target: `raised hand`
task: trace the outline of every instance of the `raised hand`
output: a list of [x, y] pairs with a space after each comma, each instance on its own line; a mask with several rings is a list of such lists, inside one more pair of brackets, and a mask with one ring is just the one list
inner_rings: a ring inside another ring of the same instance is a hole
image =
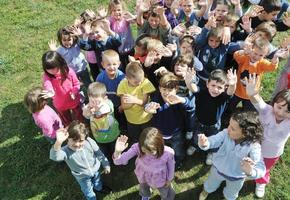
[[123, 12], [123, 18], [127, 21], [131, 21], [135, 20], [137, 16], [135, 15], [134, 15], [128, 11], [124, 11], [126, 12]]
[[236, 70], [231, 69], [230, 68], [227, 72], [228, 85], [235, 85], [237, 83], [237, 79]]
[[79, 27], [81, 24], [83, 20], [82, 21], [81, 17], [79, 17], [75, 19], [73, 25], [74, 26]]
[[252, 19], [248, 16], [250, 15], [244, 15], [242, 18], [242, 22], [244, 23], [240, 23], [241, 27], [248, 33], [251, 33], [252, 31], [251, 25]]
[[188, 84], [193, 82], [193, 80], [196, 80], [196, 72], [194, 68], [188, 68], [185, 74], [184, 79], [187, 84], [188, 82]]
[[289, 55], [289, 51], [288, 48], [281, 48], [277, 50], [274, 55], [275, 56], [277, 57], [286, 59]]
[[208, 138], [203, 134], [198, 134], [198, 144], [202, 147], [207, 147], [209, 145]]
[[96, 17], [96, 15], [94, 11], [90, 9], [86, 9], [85, 12], [91, 19]]
[[249, 74], [249, 79], [247, 79], [245, 80], [246, 88], [246, 92], [248, 96], [253, 96], [259, 93], [259, 89], [258, 84], [259, 76], [256, 76], [255, 72], [254, 74]]
[[61, 128], [57, 130], [56, 133], [56, 141], [60, 143], [62, 143], [67, 139], [69, 135], [68, 131], [64, 128]]
[[56, 51], [57, 49], [57, 43], [55, 39], [53, 39], [49, 41], [48, 44], [50, 50], [52, 51]]
[[231, 3], [235, 6], [239, 5], [240, 4], [240, 0], [231, 0]]
[[185, 35], [186, 29], [186, 27], [184, 23], [180, 23], [182, 24], [179, 24], [175, 27], [174, 28], [172, 31], [172, 34], [177, 35], [175, 36], [181, 37], [184, 33]]
[[150, 67], [154, 62], [156, 55], [157, 57], [157, 52], [153, 50], [152, 50], [150, 51], [149, 51], [146, 57], [144, 64], [145, 67]]
[[201, 33], [202, 29], [200, 27], [193, 25], [191, 26], [187, 29], [186, 34], [193, 35], [197, 35]]
[[249, 12], [245, 14], [248, 15], [249, 15], [250, 19], [251, 18], [258, 16], [264, 9], [263, 7], [258, 5], [253, 5], [255, 6], [252, 6]]
[[83, 25], [84, 33], [88, 35], [92, 32], [91, 26], [91, 23], [92, 22], [88, 21]]
[[107, 17], [108, 16], [108, 12], [107, 9], [106, 9], [103, 7], [101, 7], [100, 10], [97, 11], [97, 16], [98, 14], [99, 19], [103, 19]]
[[115, 145], [115, 152], [121, 153], [122, 152], [128, 147], [128, 142], [127, 144], [128, 138], [128, 137], [124, 135], [120, 135], [117, 139]]
[[154, 71], [154, 74], [157, 76], [159, 74], [162, 76], [169, 71], [163, 66], [162, 66], [160, 67]]
[[241, 167], [242, 171], [246, 173], [246, 175], [250, 176], [252, 175], [252, 171], [255, 165], [255, 163], [251, 158], [247, 157], [246, 157], [242, 159], [241, 163]]
[[167, 8], [165, 8], [162, 6], [158, 6], [154, 9], [154, 13], [155, 12], [160, 16], [164, 14], [166, 9]]
[[228, 27], [224, 27], [223, 30], [222, 39], [222, 43], [226, 45], [227, 44], [231, 41], [231, 35], [230, 28]]
[[199, 6], [204, 7], [208, 6], [208, 4], [207, 0], [199, 0], [198, 3]]
[[160, 104], [155, 102], [151, 102], [147, 104], [146, 103], [145, 109], [144, 107], [145, 112], [154, 114], [157, 113], [157, 109], [161, 108], [160, 107]]
[[72, 36], [79, 36], [83, 34], [83, 33], [79, 27], [80, 26], [71, 26], [70, 28], [69, 26], [69, 31], [70, 31]]
[[143, 0], [140, 5], [139, 7], [139, 11], [144, 12], [142, 13], [149, 11], [150, 9], [150, 1]]
[[171, 105], [179, 104], [180, 103], [185, 103], [185, 99], [184, 98], [179, 96], [175, 94], [169, 94], [167, 97], [168, 103]]
[[41, 98], [46, 99], [51, 98], [56, 94], [52, 91], [48, 90], [43, 90], [40, 95]]
[[163, 56], [164, 57], [171, 57], [172, 55], [172, 51], [168, 48], [162, 45], [163, 46], [158, 47], [155, 49], [159, 55]]
[[210, 15], [212, 16], [209, 16], [208, 21], [205, 26], [205, 27], [209, 29], [214, 28], [216, 28], [217, 24], [216, 19], [214, 15]]

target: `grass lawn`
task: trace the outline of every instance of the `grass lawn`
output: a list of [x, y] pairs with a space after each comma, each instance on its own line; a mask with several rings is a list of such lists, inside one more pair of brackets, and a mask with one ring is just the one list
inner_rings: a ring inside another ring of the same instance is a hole
[[[0, 0], [0, 81], [0, 158], [0, 199], [5, 200], [31, 199], [36, 200], [68, 199], [75, 200], [83, 199], [83, 195], [65, 163], [56, 163], [48, 159], [50, 146], [45, 139], [41, 137], [39, 129], [35, 126], [31, 115], [27, 112], [22, 103], [23, 96], [31, 87], [40, 85], [42, 72], [41, 59], [42, 54], [48, 49], [48, 41], [52, 38], [56, 38], [56, 32], [59, 27], [69, 24], [84, 10], [88, 8], [96, 10], [100, 7], [94, 0], [81, 1], [71, 0], [51, 0], [47, 1], [41, 0]], [[174, 184], [177, 194], [176, 199], [197, 199], [203, 183], [206, 178], [209, 167], [205, 166], [203, 160], [205, 156], [201, 154], [187, 158], [184, 168], [176, 174]], [[134, 166], [132, 161], [128, 167], [113, 167], [111, 175], [104, 175], [104, 182], [111, 186], [115, 191], [112, 195], [104, 197], [100, 196], [100, 199], [121, 199], [126, 200], [139, 199], [137, 181], [133, 172]], [[278, 164], [272, 172], [272, 182], [267, 188], [265, 199], [282, 200], [290, 199], [290, 183], [289, 179], [290, 149], [288, 143], [284, 154]], [[275, 72], [265, 76], [263, 86], [263, 97], [268, 98], [275, 84]], [[252, 181], [247, 181], [240, 194], [240, 199], [246, 200], [253, 199], [254, 185]], [[222, 199], [222, 189], [214, 193], [207, 199]], [[279, 34], [275, 42], [285, 37], [287, 33]], [[132, 5], [133, 0], [129, 0], [128, 5]], [[153, 199], [158, 199], [155, 191]]]

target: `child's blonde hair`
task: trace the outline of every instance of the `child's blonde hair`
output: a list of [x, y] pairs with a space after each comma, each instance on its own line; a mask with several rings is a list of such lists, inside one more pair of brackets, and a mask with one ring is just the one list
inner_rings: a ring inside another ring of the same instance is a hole
[[239, 16], [233, 13], [228, 13], [225, 17], [223, 21], [223, 23], [227, 22], [227, 23], [236, 25], [238, 20], [239, 20]]
[[271, 21], [266, 21], [268, 22], [264, 22], [260, 24], [255, 28], [255, 32], [256, 32], [260, 31], [265, 33], [267, 38], [268, 38], [269, 41], [272, 41], [273, 37], [276, 35], [277, 31], [277, 29], [275, 23]]
[[148, 38], [147, 45], [147, 50], [148, 52], [157, 49], [155, 48], [159, 48], [163, 47], [163, 44], [160, 40], [151, 38], [149, 40]]
[[142, 68], [142, 66], [139, 62], [133, 61], [134, 62], [130, 62], [126, 67], [126, 76], [129, 78], [139, 79], [143, 79], [144, 77], [144, 72]]
[[108, 11], [111, 16], [112, 12], [112, 11], [116, 5], [121, 5], [121, 6], [123, 10], [127, 10], [127, 8], [125, 2], [122, 0], [110, 0], [108, 8]]
[[168, 89], [177, 89], [179, 85], [179, 81], [178, 77], [171, 72], [167, 72], [169, 73], [164, 74], [161, 78], [159, 82], [159, 87], [165, 88]]
[[95, 83], [91, 83], [88, 88], [88, 96], [91, 97], [95, 98], [100, 97], [105, 97], [107, 92], [106, 87], [103, 83], [97, 82], [93, 82]]
[[46, 104], [47, 104], [47, 100], [43, 98], [42, 98], [41, 94], [42, 92], [42, 88], [40, 87], [36, 87], [29, 90], [24, 97], [24, 104], [27, 108], [29, 112], [34, 113], [38, 112], [43, 109]]
[[106, 50], [102, 52], [102, 60], [107, 59], [107, 60], [113, 57], [118, 57], [116, 58], [120, 59], [118, 52], [114, 51], [116, 50], [108, 49], [110, 50]]
[[147, 128], [145, 128], [140, 135], [139, 139], [139, 143], [140, 157], [144, 155], [145, 154], [142, 149], [142, 147], [149, 151], [150, 152], [156, 152], [156, 157], [158, 158], [162, 156], [164, 152], [164, 140], [162, 135], [158, 129], [157, 128], [149, 127]]
[[270, 44], [269, 41], [263, 38], [257, 38], [257, 39], [253, 41], [253, 48], [256, 47], [260, 49], [260, 50], [267, 49], [269, 52], [269, 48]]

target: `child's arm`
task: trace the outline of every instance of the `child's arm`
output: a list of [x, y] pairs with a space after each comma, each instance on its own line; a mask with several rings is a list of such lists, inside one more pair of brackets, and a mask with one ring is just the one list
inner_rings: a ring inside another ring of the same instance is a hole
[[251, 103], [254, 105], [260, 105], [264, 103], [263, 99], [262, 98], [259, 94], [259, 88], [258, 84], [260, 81], [259, 82], [260, 77], [258, 76], [257, 78], [256, 74], [249, 74], [249, 79], [247, 80], [245, 80], [246, 88], [246, 92], [247, 94], [250, 98]]
[[184, 78], [187, 88], [194, 93], [198, 92], [199, 90], [199, 89], [197, 85], [198, 81], [198, 77], [196, 75], [196, 71], [192, 68], [190, 69], [188, 69]]
[[110, 173], [110, 165], [108, 160], [100, 149], [99, 147], [94, 140], [88, 137], [87, 139], [93, 149], [94, 153], [94, 154], [101, 163], [105, 173], [106, 174]]
[[130, 94], [124, 94], [123, 96], [122, 94], [122, 99], [125, 104], [136, 104], [140, 106], [141, 106], [145, 105], [148, 101], [148, 94], [144, 94], [143, 97], [143, 99], [140, 99], [136, 96], [134, 96]]
[[240, 18], [243, 14], [243, 12], [240, 2], [240, 0], [231, 0], [231, 2], [234, 6], [235, 10], [235, 14], [239, 16]]
[[165, 15], [165, 10], [167, 9], [161, 6], [158, 6], [154, 9], [156, 9], [156, 13], [160, 16], [160, 26], [165, 29], [170, 29], [170, 25]]
[[225, 130], [221, 131], [215, 135], [210, 137], [207, 137], [203, 134], [199, 134], [198, 137], [198, 145], [201, 149], [205, 151], [209, 149], [216, 148], [220, 147], [225, 139], [225, 138], [227, 134], [227, 129], [223, 129]]
[[77, 96], [79, 92], [80, 88], [80, 83], [78, 78], [77, 77], [76, 73], [71, 69], [69, 69], [69, 71], [68, 75], [72, 76], [71, 77], [72, 85], [73, 86], [71, 90], [71, 94], [70, 94], [73, 100], [73, 96]]
[[63, 143], [68, 137], [69, 135], [66, 129], [62, 128], [56, 131], [56, 141], [52, 148], [51, 147], [50, 154], [50, 159], [54, 160], [55, 161], [62, 161], [66, 159], [67, 159], [67, 157], [66, 153], [62, 150], [61, 151], [61, 147]]
[[160, 107], [160, 104], [155, 102], [150, 102], [146, 104], [144, 108], [144, 111], [148, 113], [153, 114], [157, 113], [157, 111]]
[[208, 38], [209, 28], [208, 30], [205, 26], [202, 30], [202, 32], [197, 36], [196, 41], [197, 48], [201, 48], [205, 46], [206, 44], [207, 46]]
[[142, 1], [137, 12], [137, 17], [136, 22], [137, 20], [137, 25], [142, 27], [144, 23], [143, 15], [145, 11], [146, 12], [150, 10], [150, 5], [148, 1]]
[[236, 70], [229, 69], [227, 74], [228, 82], [227, 94], [229, 95], [233, 95], [235, 93], [237, 80]]
[[199, 9], [200, 10], [196, 12], [195, 15], [200, 18], [203, 17], [203, 16], [207, 10], [208, 6], [208, 4], [207, 0], [199, 0], [198, 3], [199, 7], [200, 6], [202, 7]]
[[289, 50], [286, 48], [281, 48], [283, 49], [278, 49], [275, 53], [272, 59], [271, 58], [271, 63], [275, 65], [278, 65], [279, 59], [280, 58], [287, 58], [289, 55]]

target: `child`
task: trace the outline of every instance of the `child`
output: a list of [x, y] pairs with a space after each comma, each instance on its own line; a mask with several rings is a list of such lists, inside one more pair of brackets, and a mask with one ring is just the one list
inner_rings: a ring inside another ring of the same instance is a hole
[[[107, 174], [110, 173], [110, 168], [109, 163], [107, 159], [101, 151], [95, 141], [88, 136], [88, 132], [84, 124], [77, 121], [73, 121], [68, 127], [67, 129], [58, 129], [56, 136], [56, 141], [50, 151], [50, 159], [57, 161], [65, 161], [70, 169], [72, 174], [80, 185], [81, 189], [87, 200], [96, 200], [96, 196], [95, 192], [108, 193], [110, 192], [110, 189], [102, 184], [99, 171], [101, 163], [106, 175]], [[67, 145], [62, 147], [62, 145], [67, 139]]]
[[140, 185], [140, 189], [139, 193], [142, 197], [142, 200], [149, 200], [151, 194], [150, 187], [158, 189], [162, 200], [173, 200], [175, 196], [175, 193], [171, 185], [171, 181], [173, 180], [174, 176], [174, 151], [169, 147], [164, 145], [164, 141], [160, 132], [157, 128], [149, 127], [142, 131], [139, 139], [139, 143], [133, 144], [128, 151], [122, 153], [128, 146], [127, 142], [128, 138], [123, 135], [118, 138], [116, 144], [115, 151], [113, 156], [114, 164], [119, 165], [126, 165], [131, 158], [137, 155], [135, 173], [137, 177], [138, 181]]
[[98, 76], [96, 80], [97, 81], [104, 84], [106, 86], [108, 98], [113, 102], [114, 108], [114, 115], [118, 122], [120, 131], [124, 134], [127, 133], [127, 124], [125, 116], [123, 110], [121, 109], [121, 105], [120, 98], [117, 94], [117, 89], [120, 82], [125, 78], [125, 74], [121, 71], [118, 69], [120, 65], [120, 62], [119, 55], [116, 51], [112, 50], [105, 50], [102, 54], [102, 66], [104, 69]]
[[132, 62], [127, 65], [126, 70], [126, 78], [121, 81], [117, 89], [117, 95], [121, 97], [121, 105], [126, 117], [127, 121], [128, 135], [132, 142], [136, 142], [137, 141], [142, 130], [150, 125], [150, 120], [152, 117], [152, 115], [145, 112], [143, 106], [148, 102], [149, 94], [156, 90], [155, 89], [151, 82], [148, 79], [144, 78], [144, 73], [141, 64], [137, 62]]
[[[234, 94], [236, 86], [237, 78], [235, 71], [229, 70], [226, 75], [221, 69], [216, 70], [212, 71], [206, 84], [206, 89], [201, 89], [199, 92], [195, 91], [192, 92], [198, 92], [195, 94], [196, 102], [195, 100], [196, 107], [195, 114], [195, 118], [193, 121], [194, 126], [193, 128], [194, 134], [193, 132], [194, 137], [193, 138], [194, 146], [197, 147], [197, 133], [204, 133], [208, 137], [217, 134], [220, 129], [221, 123], [221, 118], [224, 111], [232, 95]], [[212, 165], [212, 154], [211, 152], [207, 154], [206, 165]], [[196, 148], [190, 147], [188, 151], [194, 152]], [[207, 114], [210, 113], [210, 115]]]
[[88, 91], [89, 103], [83, 109], [83, 114], [85, 118], [90, 119], [90, 125], [92, 133], [95, 139], [99, 145], [102, 151], [106, 157], [111, 158], [114, 150], [115, 141], [117, 138], [120, 132], [118, 128], [118, 123], [113, 116], [114, 110], [112, 101], [107, 98], [106, 92], [106, 87], [103, 83], [95, 82], [89, 85]]
[[58, 129], [63, 127], [61, 120], [54, 110], [49, 106], [47, 104], [47, 99], [42, 97], [42, 88], [38, 87], [34, 87], [36, 88], [33, 88], [27, 92], [24, 98], [24, 103], [27, 108], [32, 115], [36, 125], [42, 129], [42, 132], [45, 138], [52, 144], [54, 144], [56, 137], [56, 132]]
[[150, 37], [146, 34], [141, 34], [143, 35], [139, 35], [135, 42], [135, 48], [134, 59], [137, 60], [143, 65], [147, 56], [147, 44], [150, 39]]
[[254, 179], [264, 176], [265, 172], [265, 165], [261, 158], [261, 148], [260, 143], [262, 139], [263, 128], [256, 113], [247, 111], [249, 112], [237, 112], [232, 115], [228, 128], [211, 137], [207, 137], [203, 134], [199, 134], [198, 144], [201, 149], [206, 150], [214, 148], [220, 148], [213, 156], [213, 165], [211, 168], [210, 174], [208, 178], [205, 182], [203, 191], [200, 193], [199, 200], [203, 200], [211, 193], [218, 189], [222, 181], [226, 181], [226, 185], [223, 191], [224, 197], [227, 199], [233, 200], [237, 198], [239, 192], [242, 187], [246, 177]]
[[136, 17], [134, 16], [129, 12], [124, 10], [125, 5], [125, 2], [120, 0], [111, 0], [109, 3], [109, 9], [108, 9], [111, 16], [109, 18], [111, 30], [117, 33], [120, 37], [122, 42], [118, 49], [118, 51], [120, 55], [121, 62], [122, 64], [121, 69], [124, 73], [126, 65], [129, 63], [128, 57], [129, 55], [133, 55], [134, 49], [134, 40], [131, 29], [130, 24], [130, 23], [135, 22]]
[[290, 90], [285, 89], [277, 93], [272, 101], [271, 105], [266, 104], [262, 98], [259, 94], [259, 90], [256, 86], [257, 82], [256, 76], [250, 76], [249, 81], [246, 82], [246, 89], [251, 101], [259, 113], [260, 120], [263, 126], [264, 130], [263, 138], [261, 146], [262, 151], [262, 155], [266, 166], [266, 174], [261, 178], [255, 180], [256, 184], [256, 192], [257, 197], [262, 198], [265, 193], [265, 186], [269, 183], [270, 179], [270, 171], [283, 153], [285, 145], [290, 135]]
[[64, 126], [67, 126], [72, 120], [77, 119], [83, 122], [83, 118], [80, 103], [80, 96], [79, 92], [80, 88], [80, 84], [78, 79], [75, 73], [72, 69], [67, 66], [66, 61], [62, 58], [60, 54], [54, 51], [49, 51], [44, 53], [42, 57], [42, 63], [44, 72], [43, 79], [43, 87], [45, 90], [43, 93], [43, 98], [53, 98], [53, 104], [57, 111], [62, 121]]

